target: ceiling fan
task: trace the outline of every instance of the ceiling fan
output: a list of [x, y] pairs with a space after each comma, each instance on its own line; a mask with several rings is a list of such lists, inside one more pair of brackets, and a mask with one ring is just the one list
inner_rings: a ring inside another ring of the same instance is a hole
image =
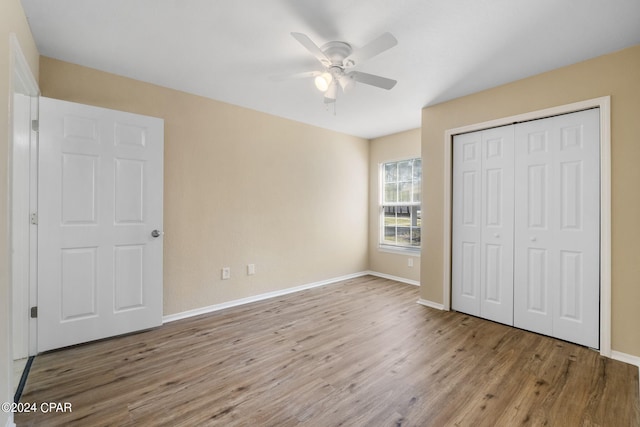
[[319, 47], [306, 35], [298, 32], [292, 32], [291, 35], [311, 53], [323, 65], [323, 70], [306, 72], [295, 74], [287, 77], [296, 78], [315, 77], [315, 86], [324, 93], [324, 103], [334, 103], [340, 89], [345, 92], [357, 82], [388, 90], [394, 87], [398, 81], [380, 76], [352, 70], [366, 60], [375, 56], [393, 47], [398, 43], [395, 37], [387, 32], [377, 38], [361, 48], [354, 50], [350, 44], [342, 41], [331, 41]]

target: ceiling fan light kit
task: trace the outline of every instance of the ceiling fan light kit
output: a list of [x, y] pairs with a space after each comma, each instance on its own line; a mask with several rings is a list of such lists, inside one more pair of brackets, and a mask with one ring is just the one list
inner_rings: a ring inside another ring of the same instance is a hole
[[290, 34], [301, 44], [321, 63], [323, 70], [296, 74], [290, 77], [315, 77], [314, 82], [317, 89], [324, 93], [324, 103], [335, 103], [339, 91], [345, 92], [357, 82], [388, 90], [394, 87], [397, 82], [391, 79], [358, 71], [351, 71], [351, 69], [359, 65], [364, 61], [378, 55], [396, 45], [397, 41], [394, 36], [389, 33], [385, 33], [360, 49], [354, 50], [350, 44], [342, 41], [331, 41], [319, 47], [305, 34], [294, 32]]
[[326, 92], [332, 82], [333, 78], [330, 73], [326, 72], [314, 78], [316, 79], [315, 80], [315, 84], [318, 89], [322, 92]]

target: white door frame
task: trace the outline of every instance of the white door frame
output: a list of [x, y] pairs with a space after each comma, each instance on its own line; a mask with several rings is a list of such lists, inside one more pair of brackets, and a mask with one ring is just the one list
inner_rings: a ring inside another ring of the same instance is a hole
[[611, 347], [611, 135], [610, 118], [611, 112], [610, 95], [555, 107], [446, 130], [444, 138], [444, 195], [443, 218], [444, 229], [443, 244], [443, 309], [449, 311], [451, 307], [451, 273], [452, 249], [451, 245], [452, 227], [452, 162], [453, 136], [457, 134], [476, 131], [526, 121], [538, 119], [594, 108], [600, 109], [600, 229], [600, 355], [610, 358], [612, 354]]
[[[10, 39], [11, 99], [9, 112], [10, 142], [9, 166], [10, 170], [10, 199], [9, 204], [12, 208], [14, 203], [22, 203], [21, 210], [28, 212], [36, 212], [37, 196], [37, 132], [32, 130], [30, 136], [30, 154], [28, 159], [22, 158], [13, 158], [13, 125], [14, 115], [13, 94], [20, 93], [31, 97], [30, 110], [31, 118], [27, 126], [31, 129], [31, 120], [38, 120], [38, 104], [39, 88], [22, 50], [15, 34], [11, 32]], [[36, 355], [36, 319], [30, 319], [28, 307], [34, 306], [36, 301], [37, 281], [36, 257], [37, 251], [37, 232], [34, 225], [30, 225], [29, 241], [21, 242], [11, 255], [9, 263], [11, 276], [15, 265], [28, 265], [28, 271], [22, 274], [30, 279], [24, 283], [17, 283], [11, 282], [11, 293], [20, 295], [20, 301], [28, 303], [21, 307], [12, 307], [11, 353], [13, 356], [14, 334], [28, 335], [20, 341], [20, 354]], [[16, 170], [29, 170], [29, 197], [16, 197], [13, 193], [13, 184]], [[23, 315], [13, 316], [13, 310], [23, 310]], [[11, 218], [10, 235], [14, 233], [14, 222]]]

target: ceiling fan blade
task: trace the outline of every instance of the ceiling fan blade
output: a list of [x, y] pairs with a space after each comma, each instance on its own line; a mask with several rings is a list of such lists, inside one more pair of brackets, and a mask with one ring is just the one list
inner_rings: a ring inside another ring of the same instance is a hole
[[383, 77], [366, 73], [355, 71], [353, 71], [347, 74], [352, 77], [355, 81], [370, 85], [384, 89], [389, 90], [395, 86], [397, 82], [396, 80], [390, 79]]
[[315, 57], [326, 67], [331, 66], [331, 61], [313, 41], [309, 37], [302, 33], [292, 32], [291, 35], [300, 43]]
[[398, 41], [391, 33], [385, 32], [380, 36], [361, 48], [356, 50], [344, 60], [344, 63], [354, 65], [358, 64], [383, 52], [397, 45]]
[[311, 71], [307, 72], [304, 72], [292, 74], [288, 74], [274, 75], [268, 77], [274, 81], [282, 81], [291, 79], [306, 78], [315, 77], [320, 75], [324, 72], [320, 71]]

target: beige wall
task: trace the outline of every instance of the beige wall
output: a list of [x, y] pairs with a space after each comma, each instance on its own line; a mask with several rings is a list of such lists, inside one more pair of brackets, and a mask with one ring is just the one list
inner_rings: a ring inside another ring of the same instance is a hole
[[[204, 98], [43, 57], [40, 70], [40, 88], [44, 96], [159, 117], [165, 119], [164, 262], [164, 314], [168, 315], [268, 292], [328, 279], [367, 270], [368, 141]], [[220, 271], [223, 266], [231, 266], [232, 280], [221, 281]], [[246, 266], [255, 263], [257, 275], [247, 277]]]
[[424, 193], [423, 222], [423, 246], [421, 286], [421, 298], [440, 303], [443, 299], [443, 200], [444, 196], [443, 171], [443, 144], [445, 130], [546, 108], [609, 95], [611, 96], [612, 150], [612, 349], [640, 357], [640, 335], [637, 327], [640, 323], [640, 230], [640, 192], [638, 188], [640, 175], [640, 45], [627, 49], [437, 105], [424, 108], [422, 115], [422, 140]]
[[[420, 256], [385, 252], [378, 249], [380, 218], [378, 204], [380, 199], [379, 188], [379, 165], [385, 162], [412, 158], [421, 156], [421, 133], [420, 128], [374, 139], [370, 141], [369, 169], [370, 173], [369, 186], [369, 270], [398, 277], [412, 281], [419, 282], [420, 278]], [[408, 267], [408, 258], [413, 258], [413, 267]]]
[[[19, 0], [1, 0], [0, 5], [0, 402], [12, 402], [13, 394], [10, 378], [12, 369], [11, 344], [11, 295], [9, 277], [9, 220], [8, 216], [9, 188], [8, 174], [10, 162], [10, 138], [9, 113], [8, 109], [11, 91], [10, 34], [15, 33], [22, 50], [33, 73], [37, 78], [39, 56]], [[6, 425], [8, 418], [8, 414], [0, 411], [0, 426]]]

